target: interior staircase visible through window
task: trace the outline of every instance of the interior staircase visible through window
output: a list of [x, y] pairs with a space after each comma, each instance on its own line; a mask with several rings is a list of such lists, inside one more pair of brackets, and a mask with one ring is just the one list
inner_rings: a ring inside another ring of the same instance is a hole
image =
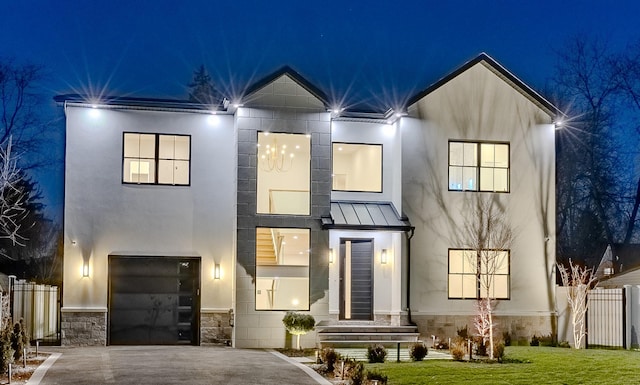
[[273, 265], [278, 265], [277, 258], [274, 242], [274, 237], [271, 229], [267, 228], [258, 228], [256, 232], [256, 263], [258, 266]]

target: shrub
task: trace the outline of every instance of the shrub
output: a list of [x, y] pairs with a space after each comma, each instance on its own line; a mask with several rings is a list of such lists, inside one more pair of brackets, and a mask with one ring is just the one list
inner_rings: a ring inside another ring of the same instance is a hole
[[13, 350], [11, 346], [11, 338], [13, 333], [12, 328], [10, 322], [5, 322], [5, 326], [3, 330], [0, 331], [0, 373], [6, 373], [8, 369], [9, 364], [13, 362], [13, 358], [14, 354]]
[[447, 350], [449, 349], [449, 345], [448, 343], [444, 341], [439, 341], [441, 342], [438, 342], [435, 348], [441, 350]]
[[540, 336], [539, 339], [540, 346], [546, 346], [553, 347], [557, 346], [557, 344], [554, 337], [550, 334], [545, 336]]
[[366, 372], [366, 377], [369, 382], [371, 382], [374, 380], [378, 381], [378, 385], [386, 385], [388, 381], [388, 377], [385, 375], [381, 373], [374, 370], [371, 370]]
[[297, 336], [297, 348], [300, 349], [300, 335], [304, 335], [310, 331], [314, 330], [315, 324], [315, 320], [313, 316], [309, 314], [305, 314], [294, 312], [287, 312], [282, 321], [284, 325], [288, 332], [292, 334]]
[[351, 369], [349, 375], [352, 385], [362, 385], [364, 381], [365, 377], [365, 373], [364, 364], [361, 362], [357, 362]]
[[540, 342], [539, 337], [538, 337], [534, 334], [531, 339], [530, 344], [530, 346], [539, 346], [540, 344]]
[[511, 344], [511, 336], [509, 332], [508, 331], [504, 331], [506, 332], [503, 332], [503, 337], [504, 345], [506, 346], [510, 346]]
[[481, 337], [476, 337], [474, 340], [475, 354], [479, 356], [486, 356], [488, 355], [487, 350], [488, 346], [485, 343], [483, 338]]
[[465, 340], [469, 338], [468, 327], [466, 326], [463, 327], [465, 328], [461, 328], [457, 329], [457, 336], [460, 337]]
[[428, 354], [428, 350], [427, 346], [423, 343], [417, 343], [410, 346], [409, 351], [410, 356], [413, 361], [422, 361], [427, 354]]
[[14, 324], [13, 331], [11, 335], [11, 347], [14, 352], [14, 360], [21, 360], [23, 353], [24, 346], [25, 348], [26, 334], [23, 325], [23, 321], [22, 319], [18, 322]]
[[387, 355], [387, 350], [381, 345], [370, 345], [367, 350], [367, 355], [369, 363], [382, 363], [384, 362]]
[[335, 368], [335, 363], [341, 359], [341, 355], [332, 348], [323, 348], [320, 353], [320, 358], [323, 363], [327, 365], [327, 372], [333, 372]]
[[494, 345], [494, 357], [498, 362], [502, 362], [504, 357], [505, 347], [504, 343], [501, 342]]
[[558, 343], [558, 347], [565, 348], [570, 348], [570, 345], [568, 341], [561, 341]]
[[462, 361], [464, 357], [465, 353], [465, 345], [464, 341], [455, 341], [457, 342], [452, 342], [450, 352], [454, 360], [458, 361]]
[[334, 377], [343, 379], [351, 377], [354, 370], [357, 364], [354, 358], [345, 357], [340, 363], [340, 365], [336, 365], [334, 372]]

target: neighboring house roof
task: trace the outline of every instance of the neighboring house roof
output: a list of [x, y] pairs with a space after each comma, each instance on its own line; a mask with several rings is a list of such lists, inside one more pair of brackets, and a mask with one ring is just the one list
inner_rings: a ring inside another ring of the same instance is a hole
[[255, 82], [247, 89], [243, 96], [245, 98], [251, 95], [269, 84], [284, 75], [288, 75], [291, 79], [323, 103], [327, 109], [330, 106], [326, 94], [319, 88], [309, 81], [299, 73], [289, 66], [284, 66]]
[[600, 287], [609, 288], [617, 288], [622, 287], [625, 285], [640, 285], [640, 265], [620, 273], [600, 279], [596, 286]]
[[526, 97], [552, 117], [564, 114], [560, 110], [534, 90], [485, 53], [480, 53], [479, 55], [459, 67], [409, 99], [406, 106], [411, 106], [423, 98], [436, 90], [470, 68], [479, 63], [481, 63], [494, 72], [514, 88]]
[[78, 94], [63, 94], [54, 96], [54, 101], [58, 103], [74, 103], [115, 107], [131, 107], [150, 108], [201, 111], [211, 112], [212, 111], [225, 111], [225, 105], [211, 105], [194, 102], [188, 100], [174, 99], [149, 98], [118, 96], [109, 95], [96, 97], [88, 95]]
[[[612, 274], [614, 275], [636, 269], [640, 266], [640, 244], [626, 244], [616, 243], [608, 245], [602, 256], [602, 258], [596, 272], [596, 277], [601, 278]], [[612, 269], [607, 271], [611, 274], [605, 274], [605, 269]]]
[[399, 216], [392, 203], [340, 201], [333, 201], [331, 204], [331, 217], [324, 217], [322, 225], [324, 229], [377, 230], [407, 231], [413, 228], [407, 217]]

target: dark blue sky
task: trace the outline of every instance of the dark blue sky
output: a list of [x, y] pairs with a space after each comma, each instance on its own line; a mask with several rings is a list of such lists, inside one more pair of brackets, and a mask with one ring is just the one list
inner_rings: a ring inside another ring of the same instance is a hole
[[[241, 93], [244, 86], [283, 65], [290, 65], [336, 100], [345, 100], [347, 104], [362, 102], [393, 106], [481, 52], [486, 52], [535, 89], [542, 89], [553, 71], [554, 53], [568, 37], [578, 34], [599, 36], [619, 46], [640, 38], [640, 1], [579, 1], [575, 0], [511, 1], [300, 1], [134, 1], [0, 0], [0, 55], [43, 64], [51, 75], [45, 86], [47, 97], [66, 92], [97, 93], [154, 97], [184, 97], [193, 69], [202, 63], [208, 68], [220, 88], [230, 95]], [[40, 176], [48, 204], [61, 208], [62, 172], [47, 171]], [[60, 141], [57, 153], [62, 158], [63, 145]]]

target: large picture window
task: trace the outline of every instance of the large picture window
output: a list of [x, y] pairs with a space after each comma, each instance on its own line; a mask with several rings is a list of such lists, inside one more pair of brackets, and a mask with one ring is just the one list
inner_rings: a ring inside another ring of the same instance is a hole
[[309, 275], [310, 229], [286, 228], [256, 228], [256, 279], [255, 304], [256, 310], [309, 310]]
[[382, 145], [374, 144], [333, 143], [332, 148], [333, 166], [332, 170], [333, 188], [334, 191], [372, 192], [382, 192]]
[[311, 147], [309, 135], [280, 133], [258, 132], [258, 142], [256, 166], [257, 170], [257, 213], [266, 214], [310, 215], [311, 160]]
[[154, 134], [124, 133], [123, 146], [123, 183], [148, 184], [183, 185], [190, 185], [190, 136], [184, 135], [168, 135]]
[[509, 250], [487, 250], [449, 249], [448, 296], [453, 299], [477, 299], [489, 297], [495, 299], [509, 299]]
[[452, 140], [449, 144], [449, 190], [456, 191], [509, 192], [509, 144], [497, 143], [458, 142]]

